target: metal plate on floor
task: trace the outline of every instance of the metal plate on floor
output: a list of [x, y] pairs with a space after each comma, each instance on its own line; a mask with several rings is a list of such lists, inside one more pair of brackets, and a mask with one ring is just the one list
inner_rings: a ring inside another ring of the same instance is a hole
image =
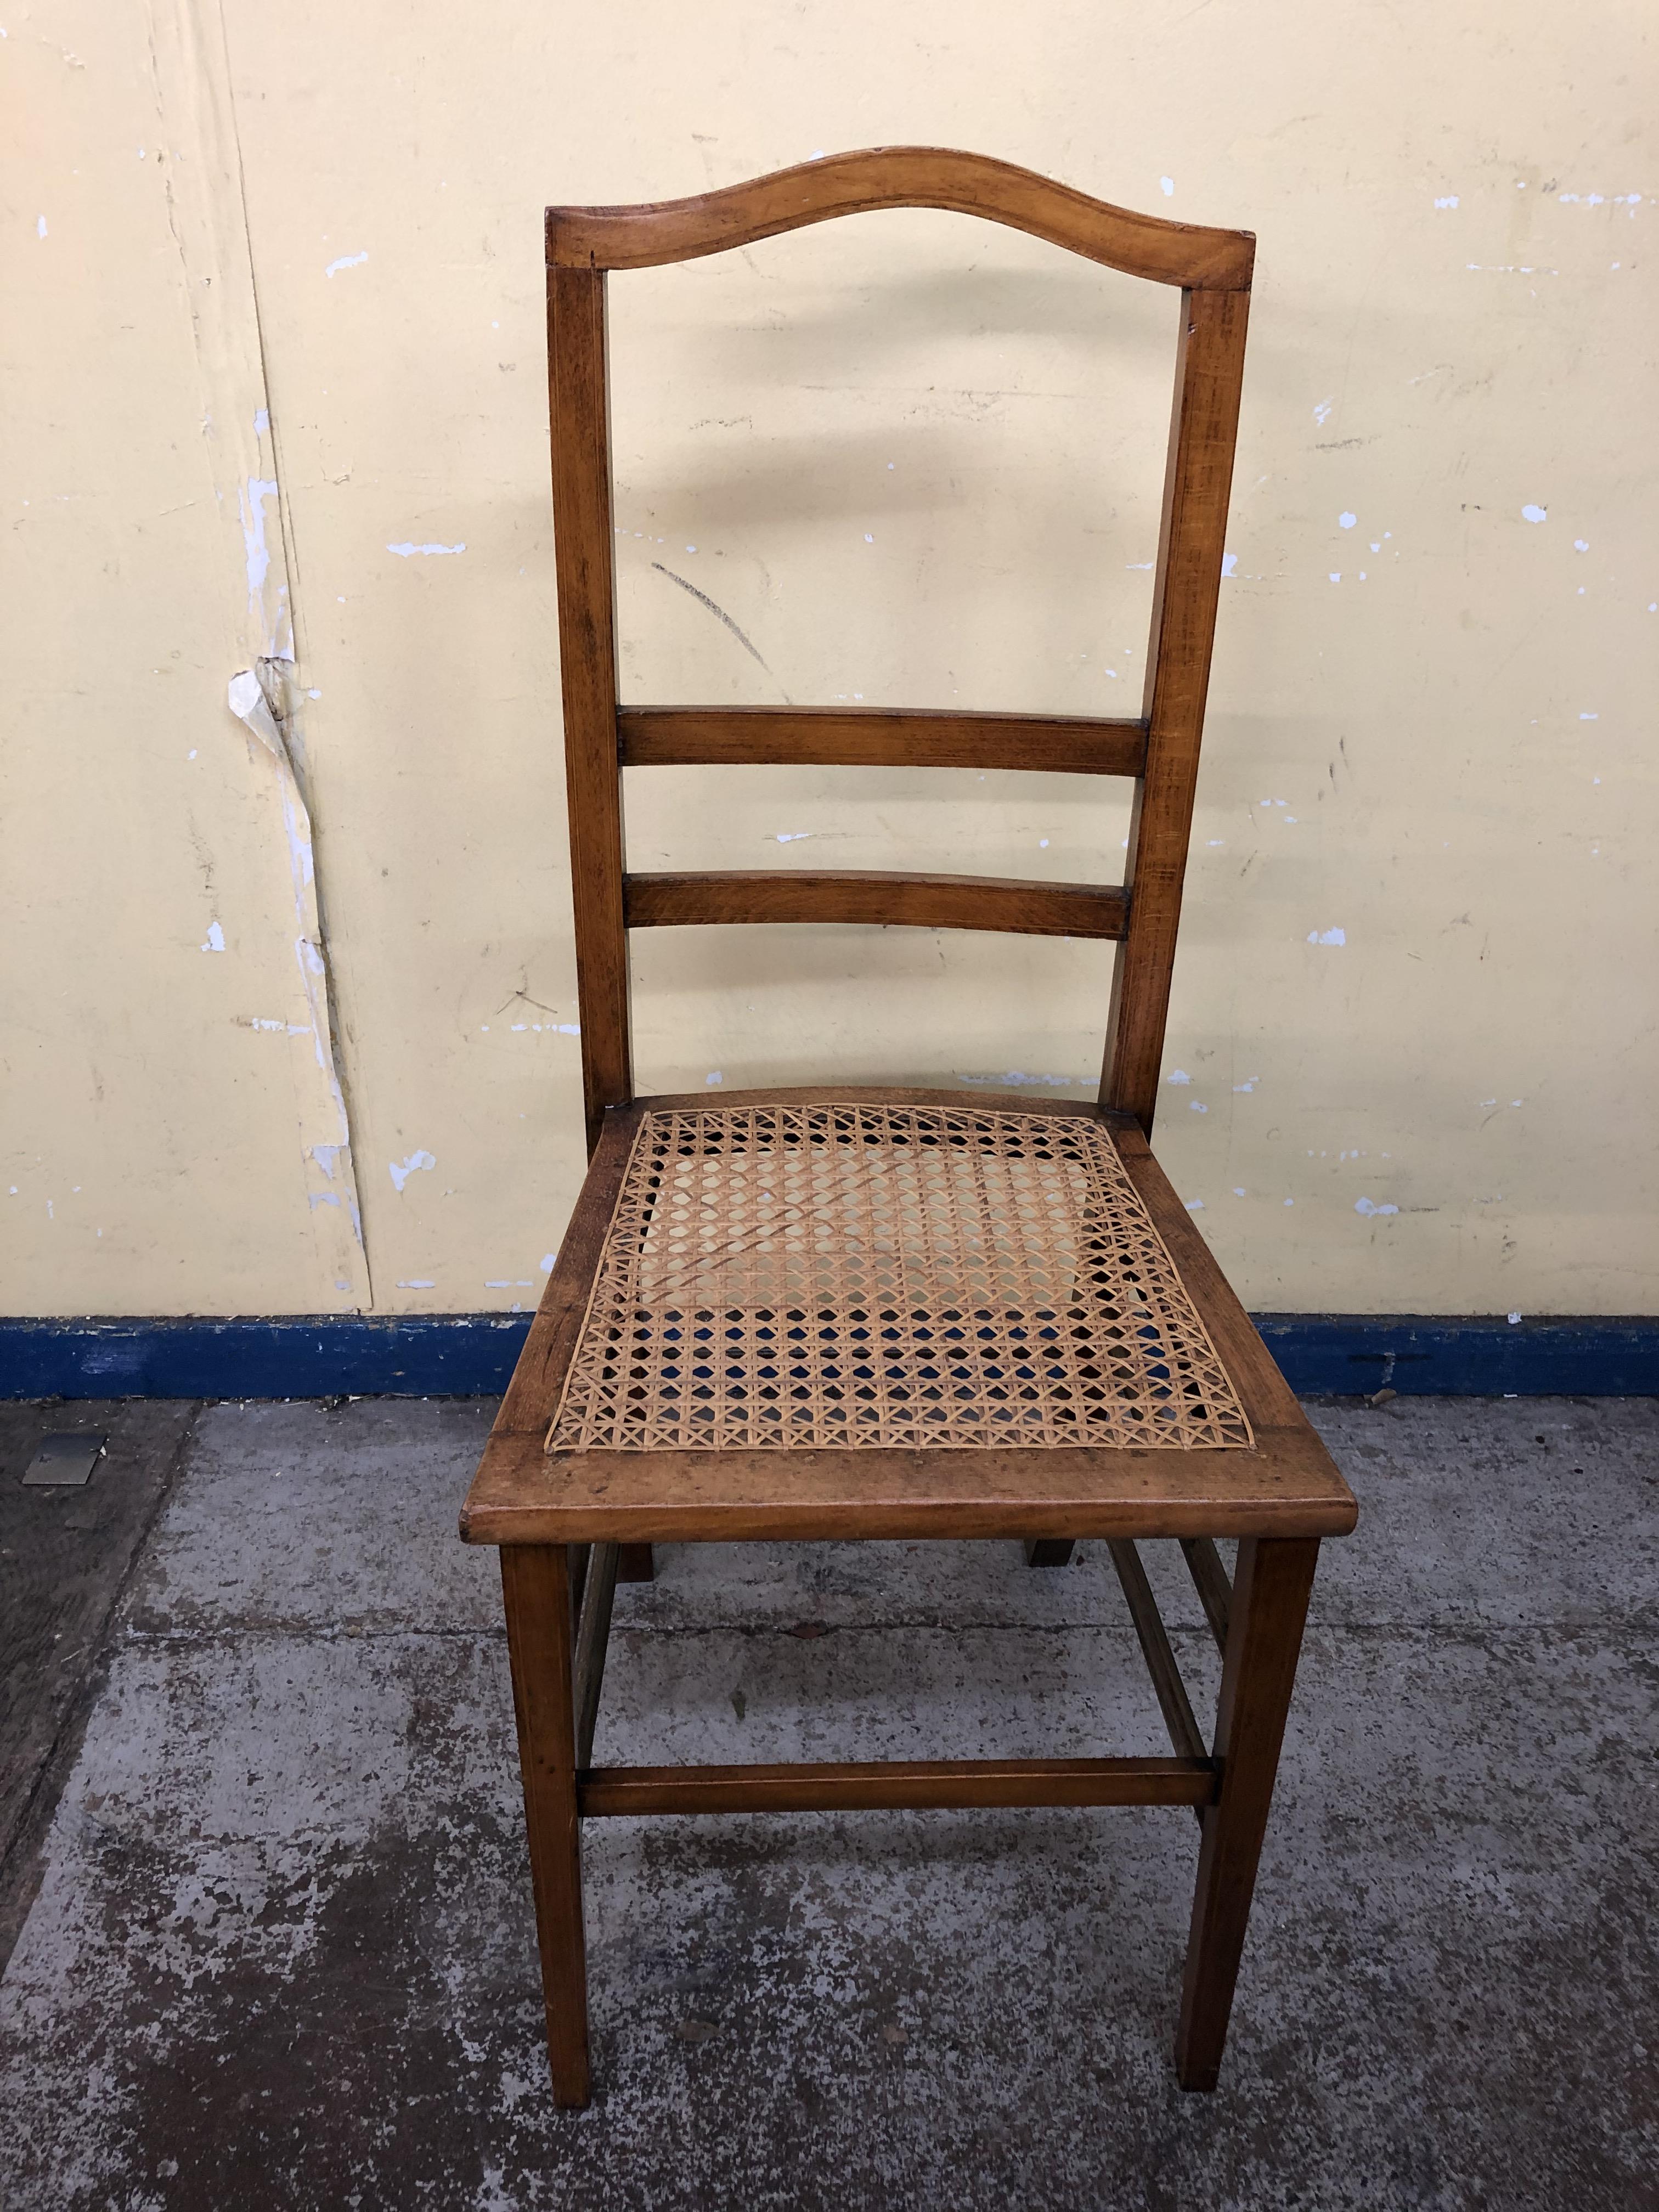
[[86, 1484], [99, 1458], [105, 1455], [106, 1436], [84, 1432], [57, 1432], [45, 1437], [21, 1478], [24, 1486], [80, 1486]]

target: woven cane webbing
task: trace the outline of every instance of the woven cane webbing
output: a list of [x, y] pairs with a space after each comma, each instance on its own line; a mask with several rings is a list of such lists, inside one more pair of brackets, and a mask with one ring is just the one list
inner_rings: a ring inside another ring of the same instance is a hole
[[1232, 1383], [1105, 1128], [1086, 1118], [975, 1109], [823, 1103], [649, 1113], [641, 1119], [548, 1447], [555, 1450], [845, 1447], [1160, 1446], [1180, 1449], [1249, 1447], [1252, 1432]]

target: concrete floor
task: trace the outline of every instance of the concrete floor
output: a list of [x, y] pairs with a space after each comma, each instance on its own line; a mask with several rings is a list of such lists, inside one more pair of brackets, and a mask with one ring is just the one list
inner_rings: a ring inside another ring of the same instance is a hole
[[[472, 1401], [222, 1406], [202, 1411], [118, 1605], [80, 1741], [62, 1715], [49, 1751], [64, 1774], [55, 1819], [7, 1862], [20, 1934], [0, 1989], [0, 2203], [8, 2208], [563, 2207], [1291, 2208], [1659, 2206], [1659, 1874], [1655, 1796], [1659, 1496], [1653, 1401], [1401, 1400], [1314, 1409], [1362, 1503], [1359, 1532], [1326, 1548], [1220, 2092], [1183, 2097], [1169, 2063], [1197, 1831], [1178, 1810], [595, 1823], [586, 1845], [597, 2101], [580, 2117], [550, 2108], [495, 1561], [453, 1540], [454, 1517], [491, 1409]], [[655, 1586], [621, 1590], [597, 1755], [609, 1760], [956, 1755], [1165, 1747], [1104, 1547], [1046, 1575], [989, 1545], [669, 1550]], [[1173, 1546], [1148, 1555], [1190, 1683], [1213, 1693], [1215, 1661]]]

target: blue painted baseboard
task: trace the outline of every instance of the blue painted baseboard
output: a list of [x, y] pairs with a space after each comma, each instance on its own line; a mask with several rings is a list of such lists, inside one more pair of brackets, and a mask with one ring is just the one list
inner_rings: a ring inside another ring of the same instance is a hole
[[[479, 1315], [380, 1317], [349, 1316], [153, 1319], [0, 1319], [0, 1397], [307, 1398], [338, 1395], [487, 1395], [503, 1389], [529, 1327], [529, 1316]], [[1500, 1316], [1257, 1315], [1255, 1322], [1292, 1387], [1304, 1395], [1358, 1395], [1388, 1387], [1402, 1395], [1659, 1395], [1659, 1316], [1538, 1318], [1511, 1324]]]

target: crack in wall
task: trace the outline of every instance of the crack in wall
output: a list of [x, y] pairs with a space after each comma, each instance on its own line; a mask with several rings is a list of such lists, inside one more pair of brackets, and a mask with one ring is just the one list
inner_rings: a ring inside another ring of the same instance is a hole
[[[226, 537], [228, 561], [246, 591], [230, 623], [240, 662], [228, 679], [228, 703], [249, 735], [249, 757], [273, 766], [293, 899], [292, 943], [299, 983], [295, 1020], [283, 1024], [293, 1047], [306, 1055], [306, 1073], [295, 1076], [306, 1200], [324, 1279], [348, 1308], [373, 1310], [374, 1296], [353, 1161], [350, 1119], [315, 852], [314, 820], [295, 678], [296, 624], [292, 595], [291, 524], [272, 419], [225, 21], [220, 0], [150, 0], [149, 32], [170, 227], [181, 258], [203, 397], [203, 441]], [[268, 528], [267, 502], [275, 502], [275, 529]]]

